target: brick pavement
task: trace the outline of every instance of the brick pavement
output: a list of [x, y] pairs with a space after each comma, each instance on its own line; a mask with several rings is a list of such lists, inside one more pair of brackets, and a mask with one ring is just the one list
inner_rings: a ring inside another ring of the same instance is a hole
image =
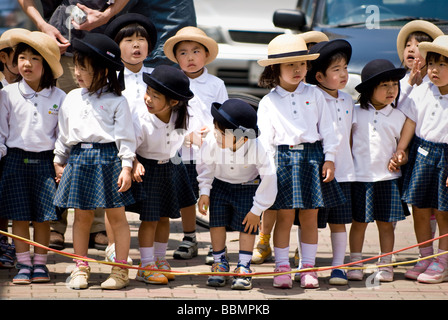
[[[164, 286], [146, 284], [133, 280], [126, 289], [115, 291], [108, 291], [100, 289], [100, 283], [107, 278], [111, 266], [91, 262], [92, 271], [89, 288], [85, 290], [71, 290], [64, 285], [73, 264], [70, 258], [50, 252], [48, 262], [52, 279], [49, 284], [13, 285], [11, 281], [17, 270], [0, 269], [0, 300], [48, 300], [52, 299], [81, 300], [93, 299], [98, 300], [138, 300], [143, 299], [172, 300], [179, 299], [188, 301], [199, 300], [263, 301], [270, 300], [344, 300], [348, 301], [387, 300], [446, 300], [448, 296], [448, 282], [430, 285], [404, 279], [404, 273], [411, 265], [396, 266], [395, 271], [395, 280], [390, 283], [382, 283], [378, 286], [371, 281], [368, 273], [364, 281], [350, 281], [347, 286], [332, 286], [328, 283], [330, 271], [323, 271], [319, 273], [320, 289], [302, 289], [296, 281], [292, 290], [273, 289], [271, 277], [258, 277], [253, 279], [253, 289], [249, 291], [230, 290], [230, 284], [222, 288], [212, 288], [205, 285], [206, 276], [198, 275], [177, 276], [175, 280]], [[176, 260], [169, 258], [173, 269], [186, 272], [208, 272], [210, 267], [203, 263], [210, 244], [209, 231], [198, 226], [199, 256], [191, 260]], [[412, 217], [408, 217], [405, 221], [399, 222], [396, 229], [396, 241], [395, 250], [415, 244], [412, 222]], [[319, 247], [317, 257], [317, 266], [331, 266], [331, 247], [328, 229], [319, 230]], [[375, 224], [369, 224], [364, 247], [364, 257], [376, 256], [378, 252], [378, 236]], [[139, 223], [137, 213], [127, 213], [130, 222], [132, 239], [130, 255], [136, 265], [140, 261], [137, 243], [137, 234]], [[181, 224], [180, 220], [174, 220], [171, 225], [171, 236], [168, 248], [168, 257], [172, 257], [173, 252], [182, 239]], [[228, 235], [228, 248], [231, 265], [235, 265], [238, 249], [238, 234], [231, 231]], [[417, 258], [417, 248], [396, 254], [397, 261], [409, 261]], [[273, 261], [260, 265], [253, 265], [253, 272], [273, 271]], [[89, 257], [100, 260], [104, 260], [104, 252], [94, 249], [89, 249]], [[67, 247], [64, 252], [73, 252], [71, 241], [71, 227], [66, 232]], [[296, 227], [291, 231], [291, 259], [295, 249]], [[130, 270], [130, 278], [135, 279], [136, 270]], [[69, 214], [69, 221], [73, 218]]]

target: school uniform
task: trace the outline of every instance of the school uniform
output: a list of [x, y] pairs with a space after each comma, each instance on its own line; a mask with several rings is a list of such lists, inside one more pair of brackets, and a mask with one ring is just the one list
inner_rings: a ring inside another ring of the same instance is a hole
[[129, 191], [119, 193], [116, 183], [123, 166], [132, 167], [135, 154], [135, 135], [133, 130], [129, 130], [129, 126], [133, 122], [126, 98], [110, 92], [96, 93], [90, 94], [86, 88], [79, 88], [68, 93], [61, 108], [59, 116], [59, 134], [56, 142], [54, 162], [67, 165], [64, 170], [54, 202], [59, 207], [66, 208], [70, 207], [86, 210], [92, 210], [100, 207], [105, 208], [113, 208], [125, 206], [134, 202], [132, 195]]
[[245, 226], [241, 224], [249, 211], [259, 216], [274, 203], [277, 192], [277, 179], [275, 165], [272, 157], [268, 156], [260, 142], [256, 139], [249, 139], [236, 151], [219, 147], [214, 136], [209, 135], [201, 148], [201, 162], [197, 164], [198, 180], [201, 195], [210, 196], [210, 227], [222, 227], [229, 226], [234, 230], [243, 232]]
[[[142, 178], [143, 182], [139, 183], [134, 183], [132, 188], [138, 203], [136, 210], [140, 215], [140, 220], [145, 221], [158, 221], [161, 217], [180, 218], [180, 208], [183, 208], [196, 204], [196, 198], [191, 187], [186, 169], [178, 153], [186, 135], [191, 131], [187, 130], [176, 130], [175, 125], [176, 113], [172, 112], [169, 123], [165, 123], [156, 116], [148, 112], [137, 117], [133, 121], [137, 139], [137, 145], [136, 152], [138, 161], [145, 167], [145, 174]], [[195, 129], [194, 120], [190, 118], [190, 127]]]
[[350, 95], [339, 90], [337, 99], [319, 88], [323, 94], [327, 103], [328, 109], [333, 119], [334, 128], [340, 140], [338, 150], [335, 159], [335, 178], [342, 190], [346, 199], [344, 204], [335, 207], [319, 208], [318, 221], [319, 228], [325, 228], [327, 223], [338, 224], [347, 224], [352, 222], [351, 197], [351, 183], [356, 180], [356, 175], [353, 160], [350, 142], [351, 138], [351, 130], [353, 123], [353, 112], [354, 106], [353, 101]]
[[136, 112], [148, 112], [144, 101], [144, 97], [147, 89], [147, 85], [143, 80], [143, 73], [151, 73], [153, 70], [153, 68], [143, 66], [139, 72], [135, 73], [131, 71], [125, 67], [123, 73], [125, 84], [125, 90], [122, 91], [122, 95], [128, 100], [128, 104], [132, 115]]
[[405, 176], [403, 186], [404, 190], [403, 197], [403, 201], [421, 208], [434, 208], [441, 211], [448, 211], [448, 193], [446, 187], [446, 181], [448, 174], [447, 158], [448, 146], [448, 136], [446, 130], [446, 121], [448, 114], [448, 95], [442, 95], [437, 87], [431, 82], [427, 82], [422, 84], [413, 90], [410, 96], [402, 105], [403, 112], [412, 120], [416, 122], [415, 137], [409, 153], [409, 158], [408, 169]]
[[405, 213], [401, 199], [399, 179], [402, 172], [389, 172], [388, 165], [391, 155], [395, 152], [406, 117], [401, 111], [389, 105], [380, 110], [376, 110], [370, 103], [367, 110], [363, 109], [357, 104], [354, 109], [355, 120], [352, 131], [353, 137], [353, 143], [352, 150], [357, 182], [353, 183], [352, 193], [353, 213], [353, 219], [359, 222], [371, 222], [375, 220], [391, 222], [405, 219]]
[[56, 192], [55, 173], [52, 159], [57, 135], [58, 114], [65, 95], [63, 91], [55, 87], [44, 89], [36, 93], [25, 81], [21, 81], [4, 87], [0, 92], [0, 106], [1, 110], [0, 129], [0, 155], [3, 161], [3, 170], [0, 181], [0, 214], [2, 218], [15, 220], [44, 222], [43, 221], [57, 220], [57, 211], [53, 203], [53, 197]]
[[322, 182], [321, 169], [324, 161], [335, 161], [339, 140], [334, 131], [332, 117], [327, 111], [326, 101], [322, 94], [316, 87], [304, 84], [302, 81], [294, 92], [288, 92], [279, 86], [275, 88], [260, 101], [258, 111], [258, 126], [261, 132], [259, 139], [269, 154], [275, 158], [277, 166], [278, 192], [276, 200], [271, 210], [300, 208], [307, 209], [323, 207], [331, 207], [341, 204], [345, 201], [342, 191], [335, 180], [327, 183]]
[[[190, 108], [190, 114], [194, 117], [199, 117], [203, 120], [202, 127], [207, 127], [212, 131], [214, 127], [210, 109], [213, 102], [222, 103], [228, 99], [228, 94], [223, 80], [209, 73], [205, 66], [203, 73], [198, 77], [193, 79], [189, 77], [190, 85], [190, 89], [198, 100], [199, 102], [194, 107]], [[188, 172], [191, 183], [196, 196], [199, 196], [199, 189], [197, 180], [196, 163], [198, 160], [199, 147], [195, 145], [188, 146], [182, 145], [180, 152]]]

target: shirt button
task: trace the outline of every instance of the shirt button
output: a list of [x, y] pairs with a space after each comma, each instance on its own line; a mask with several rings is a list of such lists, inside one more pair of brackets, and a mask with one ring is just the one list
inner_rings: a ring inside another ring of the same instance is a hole
[[37, 107], [38, 104], [37, 103], [33, 103], [35, 104], [33, 105]]
[[295, 105], [297, 103], [293, 102], [292, 101], [292, 105]]
[[291, 97], [294, 97], [294, 94], [291, 94]]

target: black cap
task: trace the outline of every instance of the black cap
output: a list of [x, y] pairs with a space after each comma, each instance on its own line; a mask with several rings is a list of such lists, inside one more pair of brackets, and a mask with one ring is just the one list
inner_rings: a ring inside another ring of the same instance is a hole
[[143, 73], [143, 79], [146, 84], [152, 88], [165, 95], [173, 99], [182, 101], [189, 100], [194, 96], [193, 92], [189, 88], [190, 83], [188, 78], [183, 71], [180, 70], [175, 67], [167, 65], [160, 65], [155, 67], [151, 74], [147, 73]]
[[211, 113], [215, 121], [221, 124], [226, 128], [234, 130], [240, 129], [246, 135], [250, 138], [256, 138], [260, 133], [257, 123], [257, 113], [251, 105], [240, 99], [228, 99], [222, 104], [216, 102], [212, 103]]
[[121, 51], [117, 43], [107, 36], [103, 34], [98, 33], [84, 32], [83, 37], [79, 39], [75, 38], [73, 41], [73, 48], [78, 51], [82, 52], [88, 55], [92, 55], [104, 60], [109, 68], [119, 71], [123, 69], [124, 66], [121, 60]]
[[384, 59], [377, 59], [371, 61], [365, 65], [361, 72], [361, 83], [354, 88], [360, 93], [373, 84], [384, 79], [388, 79], [392, 78], [400, 80], [405, 76], [406, 72], [405, 68], [396, 68], [391, 61]]

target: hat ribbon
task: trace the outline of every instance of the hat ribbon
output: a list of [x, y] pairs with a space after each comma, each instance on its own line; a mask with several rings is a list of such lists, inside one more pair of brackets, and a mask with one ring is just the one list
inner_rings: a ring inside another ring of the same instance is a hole
[[295, 51], [286, 53], [276, 54], [268, 55], [269, 60], [270, 59], [273, 59], [287, 57], [297, 56], [304, 55], [308, 54], [308, 50], [302, 50], [300, 51]]
[[237, 121], [236, 121], [227, 113], [224, 110], [220, 109], [217, 111], [228, 121], [234, 126], [239, 129], [240, 129], [244, 132], [248, 130], [249, 129], [245, 127], [240, 125], [236, 125]]

